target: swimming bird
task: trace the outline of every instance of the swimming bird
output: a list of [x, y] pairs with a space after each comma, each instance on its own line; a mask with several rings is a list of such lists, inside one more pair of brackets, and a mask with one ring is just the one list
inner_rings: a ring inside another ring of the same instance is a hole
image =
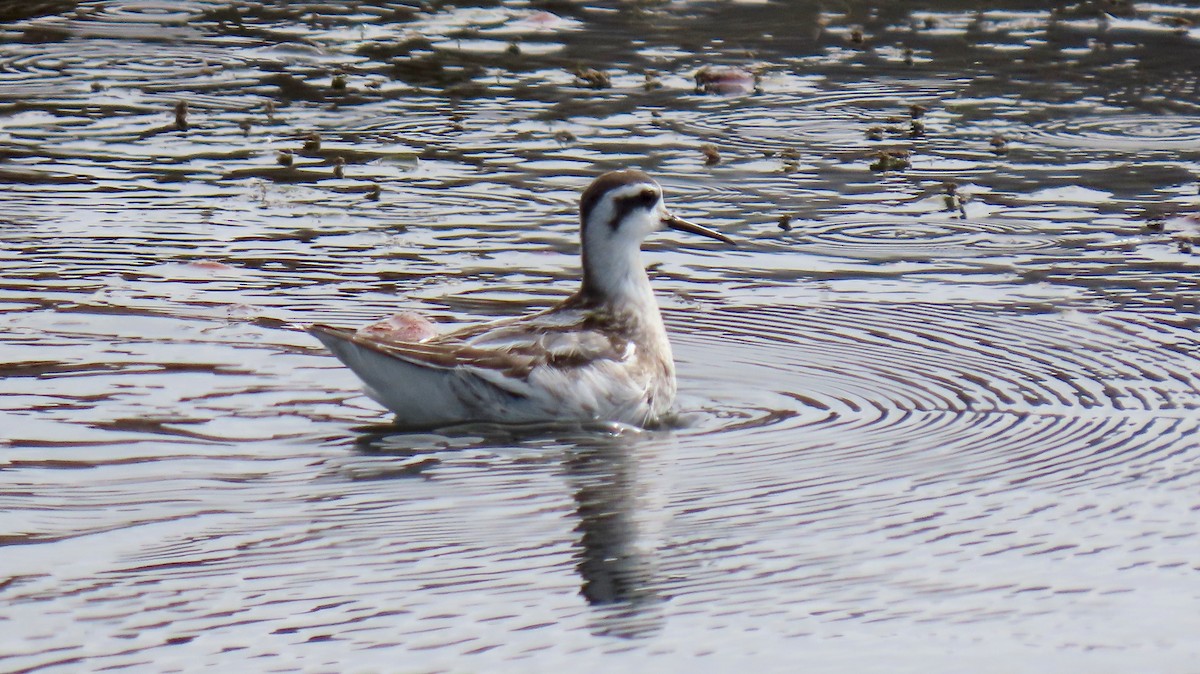
[[594, 180], [581, 196], [582, 282], [579, 290], [554, 307], [530, 315], [497, 321], [436, 336], [401, 316], [406, 339], [391, 338], [386, 330], [348, 330], [317, 324], [308, 330], [363, 381], [366, 394], [396, 414], [396, 424], [411, 428], [431, 428], [471, 422], [526, 423], [549, 421], [613, 421], [645, 427], [669, 417], [677, 388], [671, 346], [639, 252], [644, 238], [663, 227], [699, 234], [732, 244], [732, 238], [677, 217], [666, 208], [660, 185], [640, 170], [606, 172]]

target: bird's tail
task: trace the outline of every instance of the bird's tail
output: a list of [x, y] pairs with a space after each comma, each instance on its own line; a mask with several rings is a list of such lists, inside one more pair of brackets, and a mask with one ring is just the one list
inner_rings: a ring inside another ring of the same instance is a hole
[[311, 325], [307, 331], [319, 340], [362, 380], [366, 394], [397, 415], [397, 420], [407, 425], [435, 427], [468, 421], [471, 414], [453, 387], [454, 369], [412, 362], [372, 347], [370, 340], [358, 338], [354, 332], [325, 325]]

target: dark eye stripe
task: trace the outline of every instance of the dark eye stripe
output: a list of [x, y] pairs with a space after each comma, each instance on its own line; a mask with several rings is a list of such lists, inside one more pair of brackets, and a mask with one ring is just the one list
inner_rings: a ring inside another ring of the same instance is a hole
[[637, 208], [651, 208], [658, 199], [657, 191], [646, 189], [635, 195], [619, 198], [615, 200], [614, 207], [614, 212], [612, 218], [608, 223], [612, 231], [618, 229], [621, 222], [631, 211]]

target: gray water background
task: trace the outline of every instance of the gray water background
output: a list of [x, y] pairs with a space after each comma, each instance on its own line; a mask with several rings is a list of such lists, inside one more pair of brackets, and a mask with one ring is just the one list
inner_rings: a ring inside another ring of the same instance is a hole
[[[0, 671], [73, 671], [730, 672], [1196, 672], [1200, 653], [1198, 290], [1200, 231], [1200, 11], [1186, 3], [708, 2], [259, 3], [114, 1], [2, 3], [0, 16]], [[736, 249], [664, 232], [645, 246], [681, 373], [678, 430], [556, 428], [400, 434], [349, 373], [296, 326], [318, 321], [355, 327], [409, 309], [449, 325], [524, 313], [569, 295], [578, 281], [576, 198], [593, 176], [630, 165], [654, 174], [677, 213], [740, 239]], [[702, 66], [740, 68], [722, 87], [694, 79]], [[609, 75], [604, 89], [576, 76], [586, 68]]]

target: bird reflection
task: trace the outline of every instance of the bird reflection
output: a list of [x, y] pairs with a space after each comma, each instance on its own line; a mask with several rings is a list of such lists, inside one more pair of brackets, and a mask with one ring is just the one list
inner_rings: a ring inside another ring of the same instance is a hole
[[676, 440], [670, 432], [644, 431], [610, 423], [596, 426], [542, 425], [532, 427], [473, 425], [427, 434], [397, 433], [386, 427], [366, 427], [355, 444], [361, 453], [406, 458], [404, 465], [374, 465], [339, 470], [357, 480], [421, 477], [464, 448], [556, 448], [556, 454], [546, 454], [546, 461], [558, 460], [576, 505], [577, 570], [581, 578], [581, 594], [593, 608], [592, 630], [595, 634], [631, 638], [646, 637], [660, 630], [664, 620], [662, 584], [658, 573], [666, 514], [667, 491]]
[[577, 568], [582, 580], [581, 593], [596, 610], [593, 630], [599, 634], [632, 638], [646, 636], [660, 630], [663, 620], [663, 598], [658, 571], [665, 518], [665, 506], [671, 438], [654, 434], [619, 434], [580, 442], [570, 449], [564, 460], [565, 469], [574, 489], [580, 552]]

